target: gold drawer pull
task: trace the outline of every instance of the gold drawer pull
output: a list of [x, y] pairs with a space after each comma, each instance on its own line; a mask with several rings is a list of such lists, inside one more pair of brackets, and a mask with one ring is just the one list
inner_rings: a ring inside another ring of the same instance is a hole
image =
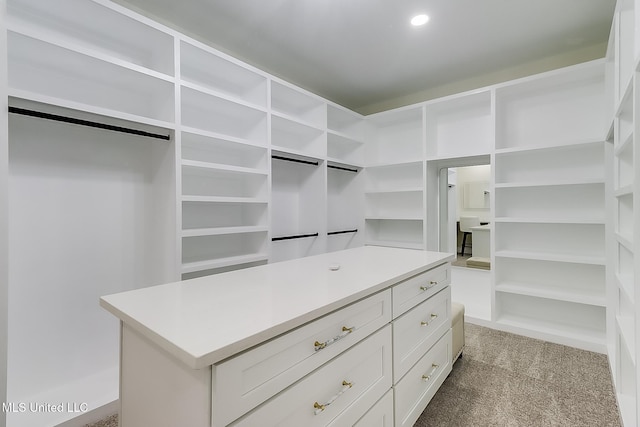
[[324, 404], [321, 404], [316, 401], [313, 405], [314, 409], [314, 415], [318, 415], [325, 410], [327, 406], [331, 405], [334, 401], [353, 386], [354, 383], [343, 380], [342, 383], [342, 388]]
[[422, 380], [426, 382], [430, 380], [430, 379], [436, 371], [438, 369], [439, 365], [434, 363], [432, 365], [432, 369], [428, 374], [422, 375]]
[[323, 342], [315, 341], [314, 343], [315, 351], [321, 350], [341, 339], [351, 333], [355, 330], [355, 326], [350, 327], [342, 326], [341, 330], [342, 332], [338, 335], [328, 340]]
[[425, 291], [439, 284], [438, 283], [437, 281], [430, 281], [428, 286], [420, 286], [420, 288], [418, 288], [422, 291]]
[[437, 314], [433, 314], [433, 312], [430, 316], [430, 320], [428, 321], [421, 321], [421, 326], [427, 326], [431, 324], [438, 316]]

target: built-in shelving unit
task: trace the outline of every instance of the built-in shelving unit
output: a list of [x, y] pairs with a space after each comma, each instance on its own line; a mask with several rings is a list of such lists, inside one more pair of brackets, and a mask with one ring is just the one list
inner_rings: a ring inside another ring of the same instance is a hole
[[364, 244], [365, 225], [364, 216], [364, 171], [365, 119], [361, 116], [341, 107], [328, 104], [327, 109], [327, 252], [361, 246]]
[[[45, 114], [32, 116], [10, 114], [9, 181], [10, 202], [9, 313], [7, 399], [13, 402], [85, 402], [91, 410], [118, 399], [118, 326], [103, 315], [97, 303], [101, 295], [162, 283], [176, 279], [176, 179], [176, 114], [174, 37], [152, 22], [113, 5], [100, 2], [73, 0], [52, 1], [12, 0], [7, 2], [8, 56], [8, 89], [10, 106]], [[7, 426], [57, 425], [76, 415], [71, 412], [7, 413]], [[113, 130], [123, 128], [166, 136], [168, 141]], [[100, 128], [82, 126], [88, 122], [104, 125]]]
[[514, 331], [525, 330], [539, 337], [604, 352], [606, 341], [605, 217], [605, 181], [603, 124], [604, 77], [602, 65], [586, 64], [575, 68], [570, 72], [554, 72], [517, 84], [496, 88], [496, 149], [494, 157], [494, 238], [495, 302], [494, 321], [500, 326]]
[[365, 188], [366, 243], [369, 244], [420, 249], [425, 249], [425, 162], [425, 115], [423, 105], [376, 114], [368, 117], [368, 139], [365, 148], [366, 175]]
[[463, 96], [452, 96], [443, 100], [426, 104], [427, 156], [431, 159], [487, 154], [493, 151], [494, 143], [494, 126], [491, 90], [484, 90], [477, 93], [467, 94]]
[[181, 178], [182, 217], [181, 240], [181, 271], [183, 279], [264, 263], [268, 258], [268, 190], [269, 164], [267, 142], [267, 76], [249, 68], [238, 62], [196, 42], [181, 40], [180, 44]]
[[609, 356], [621, 417], [625, 426], [635, 426], [640, 418], [638, 401], [640, 378], [637, 361], [640, 318], [635, 298], [638, 292], [638, 278], [640, 274], [640, 264], [637, 253], [640, 235], [640, 212], [638, 208], [638, 192], [637, 183], [640, 175], [638, 171], [639, 154], [637, 149], [638, 121], [638, 102], [640, 98], [638, 87], [638, 51], [640, 37], [637, 16], [640, 10], [634, 0], [620, 0], [617, 5], [607, 53], [608, 73], [608, 106], [606, 126], [609, 130], [608, 163], [608, 231], [607, 235], [609, 298]]

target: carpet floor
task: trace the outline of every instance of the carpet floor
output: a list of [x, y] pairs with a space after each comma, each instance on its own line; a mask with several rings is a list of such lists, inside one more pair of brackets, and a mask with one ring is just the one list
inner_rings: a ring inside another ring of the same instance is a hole
[[[621, 427], [615, 396], [608, 366], [607, 356], [495, 330], [467, 323], [464, 328], [466, 345], [463, 357], [456, 362], [450, 375], [445, 381], [417, 422], [414, 427], [598, 427]], [[117, 414], [85, 427], [118, 427]]]
[[416, 423], [414, 427], [467, 426], [534, 426], [617, 427], [621, 425], [608, 363], [607, 356], [478, 326], [466, 323], [465, 328], [465, 349], [463, 357], [456, 362], [451, 373]]

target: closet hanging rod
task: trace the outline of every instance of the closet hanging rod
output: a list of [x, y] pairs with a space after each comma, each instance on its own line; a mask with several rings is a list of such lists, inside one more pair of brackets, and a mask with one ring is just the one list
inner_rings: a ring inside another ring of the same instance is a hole
[[276, 241], [289, 240], [302, 238], [313, 237], [318, 237], [320, 233], [314, 233], [312, 234], [308, 234], [292, 235], [288, 236], [276, 237], [272, 238], [272, 241]]
[[328, 165], [326, 166], [330, 168], [337, 169], [352, 172], [357, 173], [358, 171], [358, 169], [355, 169], [338, 166], [332, 165]]
[[349, 233], [357, 233], [358, 231], [358, 229], [352, 229], [348, 230], [345, 230], [329, 232], [328, 231], [327, 235], [333, 235]]
[[290, 158], [276, 155], [272, 155], [272, 159], [282, 160], [287, 161], [305, 164], [308, 164], [318, 166], [318, 164], [320, 163], [311, 161], [298, 159]]
[[33, 117], [56, 121], [90, 127], [114, 131], [124, 133], [154, 138], [164, 140], [170, 140], [170, 135], [157, 134], [140, 130], [128, 128], [102, 123], [69, 117], [48, 113], [32, 110], [9, 106], [9, 113], [18, 114]]

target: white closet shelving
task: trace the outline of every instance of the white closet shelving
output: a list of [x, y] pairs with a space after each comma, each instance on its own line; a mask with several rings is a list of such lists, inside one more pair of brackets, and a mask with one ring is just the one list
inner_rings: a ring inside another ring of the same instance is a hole
[[640, 213], [638, 209], [638, 169], [639, 155], [637, 147], [638, 123], [637, 117], [640, 94], [638, 87], [638, 48], [640, 44], [640, 30], [637, 24], [640, 10], [635, 0], [618, 1], [607, 54], [608, 72], [608, 111], [606, 124], [610, 133], [608, 150], [610, 165], [608, 171], [610, 184], [608, 195], [608, 275], [611, 312], [609, 316], [610, 338], [608, 343], [611, 368], [617, 393], [619, 407], [624, 426], [635, 426], [640, 419], [638, 402], [640, 378], [637, 359], [640, 324], [636, 299], [640, 269], [637, 252], [640, 234]]
[[494, 144], [494, 123], [492, 109], [492, 90], [483, 90], [476, 93], [452, 96], [426, 105], [427, 155], [428, 159], [446, 158], [486, 154], [492, 152]]
[[182, 268], [183, 279], [264, 263], [268, 258], [268, 184], [269, 170], [267, 140], [267, 77], [203, 45], [182, 40], [180, 44], [181, 130]]
[[364, 179], [363, 175], [365, 119], [361, 116], [343, 108], [331, 104], [327, 106], [327, 252], [361, 246], [364, 244]]
[[367, 244], [421, 249], [425, 249], [425, 170], [425, 115], [423, 106], [417, 106], [376, 114], [368, 117], [368, 139], [365, 148], [365, 202], [366, 240]]
[[[10, 96], [163, 127], [173, 127], [174, 115], [173, 38], [151, 26], [96, 3], [73, 0], [61, 0], [54, 2], [41, 2], [28, 0], [8, 1], [8, 27]], [[100, 21], [86, 21], [83, 16], [101, 15]]]
[[327, 237], [326, 233], [327, 221], [327, 164], [326, 160], [327, 148], [327, 103], [317, 96], [284, 82], [272, 80], [271, 85], [271, 208], [271, 248], [269, 261], [273, 262], [287, 260], [322, 253], [327, 249]]
[[603, 66], [594, 63], [572, 68], [572, 72], [562, 71], [554, 72], [496, 89], [496, 146], [494, 170], [495, 210], [494, 239], [495, 301], [494, 322], [507, 329], [526, 330], [541, 337], [604, 352], [606, 341], [605, 217], [605, 183], [603, 121]]
[[[169, 141], [10, 113], [9, 190], [10, 194], [9, 319], [7, 391], [10, 402], [86, 402], [90, 410], [118, 399], [118, 328], [96, 304], [101, 295], [163, 283], [176, 278], [175, 259], [176, 184], [175, 179], [175, 96], [174, 37], [146, 19], [139, 19], [125, 10], [102, 2], [70, 0], [49, 1], [13, 0], [7, 2], [9, 94], [11, 107], [42, 113], [168, 136]], [[7, 413], [7, 426], [56, 425], [76, 415], [71, 412]]]

